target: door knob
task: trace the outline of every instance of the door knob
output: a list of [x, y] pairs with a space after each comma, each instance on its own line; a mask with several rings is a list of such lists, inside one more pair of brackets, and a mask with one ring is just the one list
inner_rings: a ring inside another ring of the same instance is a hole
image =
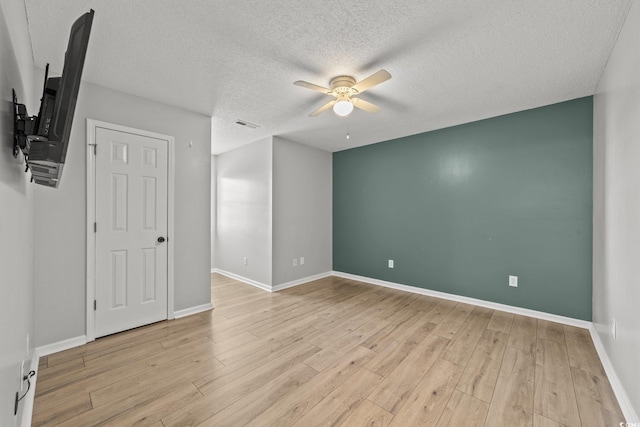
[[157, 242], [162, 243], [166, 240], [165, 239], [164, 237], [158, 237]]

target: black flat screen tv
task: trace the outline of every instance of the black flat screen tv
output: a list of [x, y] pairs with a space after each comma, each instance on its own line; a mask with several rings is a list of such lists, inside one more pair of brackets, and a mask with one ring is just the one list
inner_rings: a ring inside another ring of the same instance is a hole
[[94, 15], [94, 11], [90, 10], [75, 21], [72, 27], [66, 52], [63, 70], [61, 77], [48, 77], [48, 64], [45, 76], [44, 88], [38, 116], [26, 118], [27, 122], [22, 124], [23, 130], [22, 141], [19, 145], [25, 155], [28, 166], [31, 170], [32, 178], [35, 183], [51, 187], [58, 187], [65, 162], [80, 83]]

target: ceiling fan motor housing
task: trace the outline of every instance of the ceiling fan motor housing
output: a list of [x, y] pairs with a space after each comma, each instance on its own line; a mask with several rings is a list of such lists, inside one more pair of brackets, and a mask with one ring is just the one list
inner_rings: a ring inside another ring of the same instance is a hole
[[339, 76], [334, 78], [330, 82], [332, 93], [337, 97], [342, 97], [339, 95], [350, 97], [355, 95], [359, 92], [353, 88], [356, 82], [354, 78], [350, 76]]

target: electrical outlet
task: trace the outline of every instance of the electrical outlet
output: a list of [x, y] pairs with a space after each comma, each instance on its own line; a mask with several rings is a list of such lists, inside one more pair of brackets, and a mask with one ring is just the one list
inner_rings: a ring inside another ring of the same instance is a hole
[[294, 258], [292, 264], [293, 262], [293, 267], [297, 267], [298, 263], [298, 259], [296, 258]]
[[394, 267], [394, 260], [389, 259], [388, 262], [388, 268], [393, 269]]
[[25, 361], [23, 360], [20, 365], [20, 375], [19, 379], [20, 383], [20, 389], [21, 393], [24, 389], [25, 380], [24, 382], [25, 371]]
[[305, 259], [304, 257], [300, 257], [299, 265], [300, 263], [300, 265], [304, 265], [305, 263]]
[[248, 258], [246, 257], [244, 257], [243, 262], [245, 266], [248, 265]]
[[616, 320], [612, 318], [612, 322], [611, 329], [613, 339], [616, 340], [617, 336], [616, 325]]
[[509, 275], [509, 286], [512, 287], [518, 287], [518, 276], [515, 276]]

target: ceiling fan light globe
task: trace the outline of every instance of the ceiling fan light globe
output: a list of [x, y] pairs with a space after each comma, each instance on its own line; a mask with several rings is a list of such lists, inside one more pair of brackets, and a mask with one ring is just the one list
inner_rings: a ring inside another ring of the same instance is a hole
[[345, 117], [349, 115], [353, 110], [354, 106], [353, 105], [350, 101], [346, 100], [340, 100], [333, 105], [333, 110], [335, 114], [341, 117]]

